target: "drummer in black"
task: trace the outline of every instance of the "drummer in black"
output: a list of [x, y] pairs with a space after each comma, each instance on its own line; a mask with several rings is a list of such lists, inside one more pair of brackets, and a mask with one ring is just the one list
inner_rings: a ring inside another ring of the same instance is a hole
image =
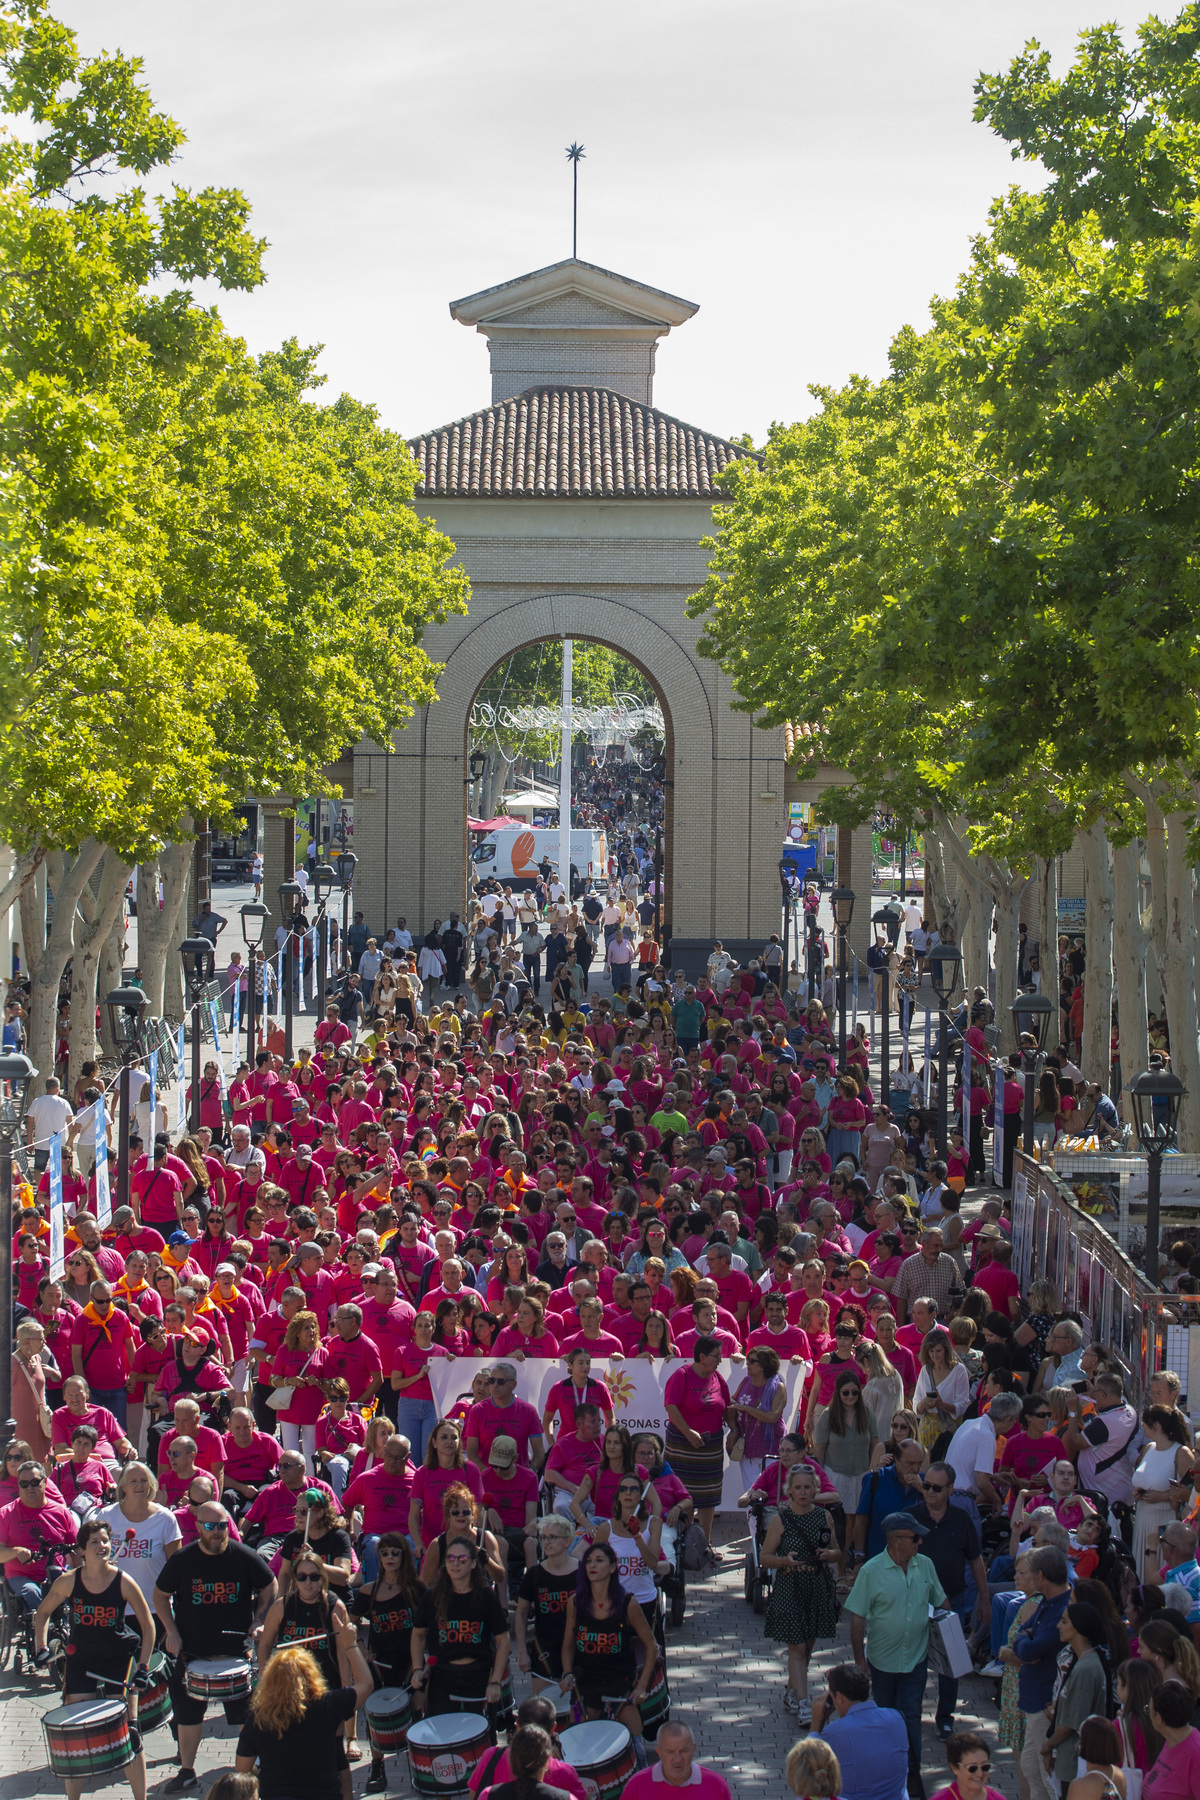
[[[411, 1641], [418, 1603], [424, 1591], [417, 1580], [413, 1558], [407, 1540], [398, 1532], [385, 1532], [377, 1544], [380, 1573], [375, 1582], [355, 1590], [348, 1598], [352, 1615], [367, 1622], [367, 1656], [377, 1688], [397, 1689], [407, 1687], [411, 1665]], [[385, 1760], [373, 1752], [371, 1767], [364, 1793], [387, 1792]]]
[[[640, 1606], [621, 1586], [617, 1556], [608, 1542], [591, 1546], [583, 1557], [584, 1581], [568, 1604], [562, 1654], [563, 1670], [560, 1686], [576, 1688], [589, 1719], [600, 1719], [607, 1704], [617, 1698], [616, 1718], [630, 1730], [641, 1768], [646, 1763], [640, 1708], [654, 1674], [659, 1649]], [[640, 1640], [644, 1654], [640, 1671], [634, 1644]]]
[[516, 1611], [518, 1666], [545, 1681], [557, 1681], [562, 1672], [562, 1649], [568, 1600], [576, 1593], [578, 1562], [568, 1554], [574, 1530], [570, 1522], [559, 1514], [551, 1513], [538, 1520], [540, 1558], [521, 1578]]
[[[181, 1769], [163, 1788], [165, 1794], [184, 1794], [197, 1786], [194, 1764], [208, 1702], [189, 1696], [185, 1680], [188, 1660], [245, 1656], [247, 1635], [256, 1634], [275, 1596], [276, 1583], [267, 1564], [244, 1544], [229, 1541], [229, 1515], [219, 1503], [210, 1501], [197, 1508], [198, 1541], [170, 1558], [158, 1577], [153, 1594], [154, 1609], [166, 1629], [165, 1649], [175, 1660], [169, 1684], [177, 1730]], [[224, 1703], [228, 1722], [242, 1724], [247, 1714], [248, 1696]]]
[[476, 1702], [478, 1710], [499, 1705], [502, 1679], [508, 1665], [510, 1640], [505, 1613], [486, 1574], [477, 1544], [470, 1538], [454, 1534], [446, 1543], [442, 1568], [432, 1591], [421, 1598], [412, 1635], [413, 1688], [427, 1695], [426, 1713], [434, 1715], [452, 1710], [452, 1699], [466, 1698]]
[[[58, 1607], [66, 1605], [68, 1634], [63, 1689], [64, 1707], [94, 1699], [121, 1700], [126, 1704], [136, 1756], [126, 1769], [135, 1800], [145, 1800], [146, 1774], [140, 1738], [136, 1733], [137, 1691], [149, 1685], [148, 1665], [155, 1638], [153, 1617], [138, 1585], [111, 1561], [111, 1532], [107, 1522], [92, 1519], [81, 1526], [76, 1546], [83, 1554], [83, 1567], [60, 1576], [51, 1586], [34, 1616], [35, 1663], [41, 1667], [49, 1660], [46, 1639], [48, 1621]], [[80, 1800], [82, 1781], [64, 1780], [68, 1800]], [[132, 1613], [141, 1638], [126, 1626], [126, 1610]]]

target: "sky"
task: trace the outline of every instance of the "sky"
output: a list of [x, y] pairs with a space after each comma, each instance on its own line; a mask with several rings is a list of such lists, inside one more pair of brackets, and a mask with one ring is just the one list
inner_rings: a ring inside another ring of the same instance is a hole
[[55, 8], [87, 49], [140, 55], [155, 102], [180, 122], [189, 138], [167, 178], [191, 187], [238, 186], [252, 202], [254, 230], [269, 241], [266, 285], [249, 296], [202, 291], [256, 353], [292, 336], [322, 345], [328, 399], [344, 390], [376, 406], [384, 424], [409, 436], [467, 414], [491, 399], [486, 340], [450, 319], [448, 302], [571, 254], [571, 177], [564, 147], [580, 140], [580, 257], [696, 302], [701, 310], [659, 346], [654, 401], [667, 412], [716, 433], [764, 438], [769, 425], [811, 412], [810, 386], [883, 373], [890, 339], [904, 324], [924, 325], [930, 295], [951, 291], [994, 195], [1039, 177], [971, 115], [977, 73], [1003, 69], [1034, 36], [1064, 69], [1080, 30], [1111, 20], [1130, 33], [1150, 9], [1061, 0], [609, 0], [588, 6], [559, 0], [456, 0], [418, 8], [408, 0], [59, 0]]

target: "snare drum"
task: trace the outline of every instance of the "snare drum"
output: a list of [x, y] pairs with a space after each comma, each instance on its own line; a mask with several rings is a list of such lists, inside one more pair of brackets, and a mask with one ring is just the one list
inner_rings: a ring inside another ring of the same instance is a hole
[[643, 1736], [651, 1741], [655, 1738], [660, 1727], [667, 1722], [670, 1712], [670, 1697], [664, 1661], [661, 1654], [656, 1663], [653, 1676], [639, 1710], [643, 1725]]
[[410, 1726], [407, 1735], [407, 1751], [411, 1784], [416, 1793], [444, 1800], [469, 1800], [468, 1780], [476, 1764], [489, 1746], [491, 1735], [487, 1719], [480, 1714], [449, 1713], [422, 1720]]
[[562, 1760], [574, 1767], [583, 1783], [589, 1800], [618, 1800], [627, 1782], [636, 1769], [636, 1756], [629, 1730], [618, 1722], [599, 1721], [577, 1725], [564, 1730], [560, 1737]]
[[[496, 1706], [496, 1713], [502, 1716], [511, 1712], [514, 1706], [514, 1694], [511, 1673], [506, 1670], [501, 1682], [501, 1697]], [[458, 1713], [477, 1713], [483, 1701], [481, 1696], [458, 1696], [450, 1695], [447, 1702], [451, 1710]]]
[[150, 1658], [149, 1667], [151, 1678], [150, 1686], [138, 1695], [138, 1709], [137, 1724], [143, 1735], [168, 1721], [172, 1714], [172, 1704], [168, 1686], [167, 1660], [163, 1651], [155, 1651]]
[[407, 1689], [383, 1688], [373, 1692], [367, 1699], [363, 1707], [372, 1751], [381, 1758], [385, 1753], [403, 1747], [412, 1718], [411, 1700]]
[[53, 1773], [68, 1780], [79, 1781], [121, 1768], [134, 1759], [125, 1702], [116, 1700], [94, 1700], [48, 1710], [42, 1718], [49, 1764]]
[[243, 1658], [229, 1657], [189, 1660], [185, 1673], [185, 1687], [191, 1699], [227, 1703], [247, 1698], [252, 1690], [250, 1663]]

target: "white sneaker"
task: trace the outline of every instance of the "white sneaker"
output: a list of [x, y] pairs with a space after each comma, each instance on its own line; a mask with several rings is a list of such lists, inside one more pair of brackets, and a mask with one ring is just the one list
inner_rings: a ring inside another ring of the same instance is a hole
[[1005, 1665], [998, 1660], [993, 1660], [977, 1671], [980, 1675], [995, 1679], [1002, 1679], [1006, 1671]]
[[801, 1703], [790, 1686], [785, 1688], [783, 1699], [784, 1709], [790, 1713], [797, 1714], [800, 1712]]
[[805, 1699], [798, 1702], [797, 1714], [798, 1724], [802, 1726], [810, 1726], [812, 1721], [812, 1708], [810, 1700]]

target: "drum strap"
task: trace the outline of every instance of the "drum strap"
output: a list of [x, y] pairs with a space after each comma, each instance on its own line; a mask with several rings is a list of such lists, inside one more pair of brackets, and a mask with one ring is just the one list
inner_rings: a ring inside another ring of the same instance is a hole
[[496, 1746], [491, 1750], [489, 1759], [484, 1766], [484, 1775], [476, 1790], [480, 1794], [493, 1782], [500, 1762], [505, 1752], [505, 1746]]

